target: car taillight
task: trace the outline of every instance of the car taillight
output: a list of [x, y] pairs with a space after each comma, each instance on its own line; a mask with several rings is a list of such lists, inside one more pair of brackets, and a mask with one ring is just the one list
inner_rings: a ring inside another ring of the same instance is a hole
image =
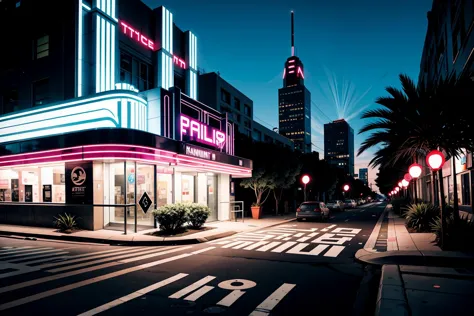
[[299, 208], [298, 207], [296, 211], [299, 212], [302, 210]]

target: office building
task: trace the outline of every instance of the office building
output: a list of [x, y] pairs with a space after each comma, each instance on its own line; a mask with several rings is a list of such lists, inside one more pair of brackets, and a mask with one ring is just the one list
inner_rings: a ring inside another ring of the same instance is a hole
[[365, 183], [365, 185], [369, 186], [368, 185], [368, 168], [360, 168], [359, 170], [358, 179]]
[[[458, 78], [464, 74], [474, 75], [474, 32], [472, 32], [474, 24], [474, 1], [446, 0], [434, 0], [431, 9], [427, 14], [428, 24], [420, 65], [419, 84], [428, 87], [433, 87], [443, 78]], [[457, 190], [459, 209], [465, 211], [472, 212], [473, 191], [472, 186], [474, 174], [472, 169], [473, 161], [473, 154], [465, 151], [460, 157], [448, 160], [443, 166], [444, 196], [451, 205], [454, 201], [454, 190]], [[418, 162], [424, 166], [422, 175], [416, 183], [418, 198], [431, 201], [434, 203], [438, 201], [438, 186], [435, 187], [435, 193], [433, 197], [430, 189], [431, 185], [431, 170], [426, 166], [425, 159], [420, 158]], [[458, 185], [454, 186], [453, 181], [455, 176]], [[452, 175], [455, 168], [456, 174]]]
[[309, 91], [305, 86], [304, 81], [304, 66], [301, 60], [295, 55], [294, 36], [294, 13], [291, 11], [291, 56], [286, 60], [283, 75], [283, 87], [278, 90], [279, 108], [279, 133], [294, 141], [295, 149], [305, 153], [310, 153], [312, 149], [311, 142], [311, 95]]
[[52, 218], [67, 211], [81, 218], [81, 227], [87, 229], [148, 229], [155, 225], [151, 209], [175, 202], [196, 202], [208, 205], [211, 210], [210, 220], [227, 220], [230, 216], [229, 203], [233, 194], [232, 178], [252, 176], [252, 161], [234, 156], [234, 125], [220, 112], [198, 101], [197, 58], [198, 38], [190, 31], [182, 31], [174, 22], [174, 15], [164, 7], [153, 9], [136, 0], [71, 1], [4, 1], [0, 2], [0, 24], [6, 29], [5, 42], [10, 42], [0, 63], [2, 106], [0, 118], [0, 223], [40, 226], [53, 226]]
[[228, 113], [227, 117], [234, 125], [239, 132], [256, 141], [279, 144], [288, 148], [293, 149], [294, 145], [293, 141], [273, 130], [268, 128], [254, 120], [254, 108], [253, 101], [243, 93], [224, 79], [216, 71], [207, 73], [199, 74], [199, 100], [205, 104], [223, 113]]
[[344, 119], [340, 119], [324, 125], [324, 159], [330, 164], [345, 170], [346, 174], [349, 175], [354, 176], [354, 131]]

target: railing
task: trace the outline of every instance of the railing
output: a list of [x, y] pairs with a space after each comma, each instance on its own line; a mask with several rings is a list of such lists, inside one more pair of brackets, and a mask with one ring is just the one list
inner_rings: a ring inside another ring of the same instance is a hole
[[224, 201], [219, 203], [227, 203], [234, 208], [232, 209], [234, 210], [230, 210], [231, 213], [234, 213], [235, 221], [237, 221], [237, 217], [236, 213], [242, 212], [242, 222], [244, 222], [244, 201], [231, 201], [233, 202], [228, 201]]

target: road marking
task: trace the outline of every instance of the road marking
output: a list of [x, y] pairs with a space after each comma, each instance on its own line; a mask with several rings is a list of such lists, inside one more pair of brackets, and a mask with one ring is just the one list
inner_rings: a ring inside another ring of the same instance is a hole
[[320, 230], [325, 232], [328, 231], [332, 228], [336, 226], [335, 224], [331, 225]]
[[304, 233], [298, 233], [293, 236], [295, 237], [300, 237], [304, 236]]
[[169, 296], [169, 298], [179, 299], [180, 298], [192, 292], [216, 278], [215, 276], [206, 276], [181, 290]]
[[269, 241], [262, 241], [258, 242], [252, 245], [245, 248], [243, 249], [246, 250], [252, 250], [256, 248], [269, 243]]
[[264, 246], [257, 249], [257, 251], [263, 252], [268, 250], [279, 245], [280, 244], [282, 243], [280, 242], [272, 242], [269, 244]]
[[155, 290], [165, 286], [183, 278], [189, 275], [184, 273], [179, 273], [179, 274], [161, 281], [149, 286], [129, 294], [108, 303], [102, 305], [90, 310], [80, 314], [77, 316], [92, 316], [100, 313], [122, 304], [144, 295]]
[[[117, 271], [96, 277], [64, 286], [33, 295], [16, 300], [0, 305], [0, 311], [4, 310], [42, 299], [48, 297], [71, 290], [88, 285], [119, 276], [133, 272], [143, 270], [152, 267], [184, 258], [189, 257], [193, 255], [193, 253], [186, 253], [175, 256], [167, 258], [160, 260], [147, 263]], [[191, 248], [191, 246], [187, 247], [182, 248]], [[176, 251], [178, 249], [172, 249]]]
[[308, 252], [304, 252], [302, 251], [305, 247], [309, 245], [309, 243], [300, 243], [286, 252], [287, 253], [291, 254], [306, 255], [312, 255], [316, 256], [318, 255], [328, 247], [330, 246], [328, 245], [319, 245], [314, 248], [310, 251]]
[[[104, 269], [106, 268], [123, 264], [125, 261], [120, 262], [113, 262], [107, 263], [100, 265], [95, 266], [72, 271], [50, 276], [40, 278], [19, 283], [8, 286], [2, 287], [0, 289], [0, 293], [3, 293], [23, 288], [34, 285], [41, 284], [47, 282], [80, 274], [93, 271]], [[160, 256], [167, 253], [171, 253], [187, 249], [192, 248], [192, 246], [185, 246], [185, 247], [174, 249], [167, 251], [157, 253], [156, 256]], [[135, 261], [142, 260], [142, 257], [138, 257], [127, 260], [126, 264], [127, 263]]]
[[298, 243], [296, 242], [287, 242], [272, 250], [270, 251], [273, 252], [280, 253]]
[[326, 257], [337, 257], [342, 251], [345, 247], [346, 246], [331, 246], [328, 251], [323, 255]]
[[0, 255], [3, 255], [3, 253], [7, 253], [16, 252], [23, 250], [27, 250], [32, 248], [34, 247], [29, 246], [27, 247], [20, 247], [16, 248], [10, 247], [4, 247], [4, 249], [2, 250], [0, 250]]
[[285, 283], [281, 286], [268, 297], [260, 304], [256, 308], [249, 316], [256, 316], [269, 315], [273, 309], [296, 285]]
[[209, 251], [216, 248], [217, 247], [209, 247], [195, 251], [191, 252], [193, 254], [198, 254]]
[[17, 271], [13, 271], [0, 274], [0, 279], [9, 277], [22, 274], [40, 270], [40, 269], [34, 267], [30, 267], [22, 264], [8, 263], [6, 263], [0, 262], [0, 270], [9, 269], [13, 269]]
[[18, 258], [13, 260], [9, 260], [7, 261], [12, 263], [17, 262], [22, 262], [22, 264], [30, 264], [30, 261], [34, 261], [31, 259], [36, 259], [48, 257], [53, 257], [61, 255], [68, 254], [68, 252], [67, 251], [63, 251], [57, 250], [61, 252], [58, 252], [45, 254], [41, 254], [36, 256], [25, 258]]
[[[115, 261], [119, 259], [122, 259], [137, 255], [137, 254], [141, 255], [158, 253], [157, 252], [158, 249], [153, 249], [146, 251], [138, 252], [140, 251], [135, 251], [131, 253], [129, 252], [123, 255], [120, 255], [92, 261], [88, 261], [81, 263], [80, 263], [73, 265], [66, 265], [68, 266], [53, 269], [47, 270], [47, 272], [54, 273], [80, 268], [97, 264], [106, 262]], [[60, 265], [64, 265], [65, 263], [64, 262]]]
[[229, 248], [240, 244], [244, 242], [242, 241], [238, 241], [231, 243], [224, 246], [221, 248]]
[[246, 241], [248, 242], [244, 242], [239, 245], [236, 246], [231, 249], [240, 249], [249, 245], [253, 244], [253, 241]]
[[246, 293], [245, 291], [235, 290], [229, 294], [217, 303], [216, 305], [219, 305], [229, 307], [234, 303], [243, 295]]
[[49, 247], [47, 248], [40, 248], [24, 250], [19, 251], [12, 254], [0, 254], [0, 260], [6, 260], [9, 258], [24, 256], [46, 252], [56, 251], [56, 250]]
[[[232, 292], [225, 297], [220, 301], [216, 304], [219, 305], [229, 307], [243, 295], [247, 292], [241, 290], [244, 290], [252, 288], [256, 286], [256, 283], [252, 281], [243, 279], [230, 279], [232, 280], [227, 280], [219, 283], [217, 287], [228, 290], [232, 290]], [[232, 285], [235, 283], [239, 283], [239, 285]]]
[[204, 286], [200, 288], [186, 297], [185, 296], [184, 300], [191, 301], [195, 301], [213, 289], [215, 288], [212, 286]]

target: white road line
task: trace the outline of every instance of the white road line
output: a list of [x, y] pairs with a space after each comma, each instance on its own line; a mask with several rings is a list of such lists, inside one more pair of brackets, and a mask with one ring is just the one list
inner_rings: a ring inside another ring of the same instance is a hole
[[16, 252], [22, 250], [30, 249], [34, 247], [29, 246], [27, 247], [20, 247], [16, 248], [8, 247], [4, 247], [4, 249], [2, 250], [0, 250], [0, 255], [4, 254], [5, 253]]
[[249, 316], [256, 316], [269, 315], [273, 308], [297, 285], [285, 283], [281, 286], [268, 297], [260, 304], [256, 308]]
[[160, 260], [128, 268], [103, 275], [64, 286], [43, 292], [26, 297], [3, 304], [0, 305], [0, 311], [4, 310], [42, 299], [48, 297], [71, 290], [88, 285], [119, 276], [133, 272], [146, 269], [155, 266], [188, 257], [194, 255], [191, 253], [185, 253], [176, 256], [167, 258]]
[[293, 236], [293, 234], [283, 234], [275, 238], [276, 240], [280, 240], [284, 238]]
[[257, 251], [259, 251], [263, 252], [268, 250], [279, 245], [280, 244], [282, 243], [280, 242], [272, 242], [269, 244], [264, 246], [257, 249]]
[[355, 237], [355, 235], [353, 234], [339, 233], [335, 234], [338, 236], [351, 237]]
[[179, 299], [180, 298], [192, 292], [216, 278], [215, 276], [206, 276], [181, 290], [169, 296], [169, 298]]
[[[90, 259], [97, 258], [96, 255], [103, 254], [108, 254], [117, 252], [121, 251], [122, 252], [128, 249], [124, 247], [122, 248], [95, 252], [77, 255], [68, 256], [64, 256], [56, 258], [57, 259], [67, 259], [86, 258]], [[47, 262], [52, 260], [50, 259], [44, 259], [42, 260], [38, 260], [27, 263], [29, 264], [33, 264]], [[146, 247], [138, 247], [140, 248], [135, 248], [137, 249], [141, 249]]]
[[308, 237], [313, 237], [319, 234], [318, 232], [314, 232], [310, 234], [308, 234]]
[[286, 253], [291, 254], [296, 254], [301, 255], [299, 254], [308, 255], [312, 255], [316, 256], [318, 255], [328, 247], [330, 246], [328, 245], [319, 245], [312, 249], [312, 250], [308, 252], [304, 252], [300, 251], [303, 250], [307, 245], [308, 247], [309, 243], [300, 243], [286, 252]]
[[308, 240], [309, 239], [310, 239], [314, 237], [303, 237], [301, 238], [300, 238], [296, 241], [299, 242], [304, 242]]
[[[21, 261], [23, 265], [24, 264], [32, 264], [30, 263], [34, 261], [31, 259], [36, 259], [48, 257], [53, 257], [60, 255], [68, 254], [68, 252], [66, 251], [61, 251], [63, 252], [59, 252], [47, 254], [43, 254], [31, 257], [25, 258], [19, 258], [12, 260], [8, 260], [8, 262], [12, 262], [12, 263]], [[51, 258], [53, 259], [55, 258]]]
[[262, 241], [258, 242], [252, 245], [245, 248], [243, 249], [246, 250], [252, 250], [256, 248], [269, 243], [269, 241]]
[[[44, 277], [23, 282], [14, 284], [9, 286], [1, 287], [0, 290], [0, 294], [34, 285], [40, 284], [51, 281], [88, 272], [104, 269], [106, 268], [123, 264], [124, 261], [120, 262], [111, 262], [96, 266], [81, 269], [50, 276]], [[158, 256], [187, 249], [192, 248], [192, 246], [185, 246], [185, 247], [174, 249], [168, 251], [160, 252], [156, 254]], [[135, 261], [142, 260], [142, 257], [138, 257], [127, 260], [127, 263]]]
[[7, 258], [17, 257], [22, 256], [26, 256], [30, 254], [34, 254], [43, 252], [49, 250], [50, 252], [52, 248], [50, 247], [46, 247], [48, 248], [40, 248], [24, 250], [16, 252], [10, 255], [11, 254], [0, 254], [0, 260], [4, 260]]
[[212, 242], [209, 244], [216, 244], [221, 245], [226, 244], [232, 241], [230, 240], [223, 240], [225, 241]]
[[129, 252], [125, 254], [116, 256], [112, 256], [107, 258], [80, 263], [73, 265], [66, 265], [68, 266], [52, 269], [47, 270], [47, 272], [54, 273], [80, 268], [97, 264], [106, 262], [115, 261], [133, 256], [149, 254], [154, 254], [160, 252], [159, 250], [163, 250], [161, 249], [150, 249], [152, 250], [142, 251], [140, 252], [136, 251], [132, 253]]
[[209, 247], [195, 251], [191, 252], [193, 254], [198, 254], [211, 250], [217, 248], [215, 247]]
[[229, 307], [234, 303], [244, 294], [245, 294], [245, 291], [235, 290], [234, 290], [225, 297], [220, 301], [215, 305], [219, 305]]
[[289, 248], [295, 245], [297, 243], [295, 242], [287, 242], [283, 244], [276, 248], [270, 251], [273, 252], [280, 253]]
[[195, 301], [213, 289], [215, 288], [212, 286], [203, 286], [196, 291], [184, 298], [184, 300], [191, 301]]
[[179, 274], [161, 281], [149, 286], [134, 292], [112, 301], [80, 314], [77, 316], [92, 316], [100, 313], [127, 302], [160, 288], [172, 283], [185, 277], [189, 274], [179, 273]]
[[293, 236], [295, 237], [303, 237], [304, 235], [304, 233], [298, 233]]
[[223, 248], [230, 248], [240, 244], [244, 242], [245, 241], [235, 241], [237, 242], [233, 242], [222, 247]]
[[233, 249], [240, 249], [249, 245], [253, 244], [255, 242], [251, 241], [246, 241], [248, 242], [243, 242], [243, 243], [234, 247], [231, 248]]
[[321, 231], [327, 231], [336, 226], [335, 224], [333, 225], [331, 225], [322, 229]]
[[346, 246], [331, 246], [328, 251], [323, 255], [326, 257], [337, 257], [342, 251], [345, 247]]
[[[71, 260], [67, 260], [45, 264], [40, 265], [36, 266], [39, 267], [43, 269], [53, 267], [66, 265], [74, 263], [81, 262], [93, 259], [104, 258], [102, 257], [107, 257], [106, 260], [112, 258], [117, 255], [115, 254], [111, 256], [110, 254], [101, 254], [101, 255], [86, 257], [79, 258]], [[119, 255], [130, 254], [138, 252], [143, 250], [144, 246], [139, 248], [132, 248], [127, 250], [123, 250]], [[93, 261], [88, 261], [91, 262], [95, 262]]]
[[0, 262], [0, 270], [7, 269], [13, 269], [17, 271], [13, 271], [5, 273], [0, 274], [0, 279], [9, 277], [22, 274], [40, 270], [40, 269], [34, 267], [30, 267], [22, 264], [6, 263]]

